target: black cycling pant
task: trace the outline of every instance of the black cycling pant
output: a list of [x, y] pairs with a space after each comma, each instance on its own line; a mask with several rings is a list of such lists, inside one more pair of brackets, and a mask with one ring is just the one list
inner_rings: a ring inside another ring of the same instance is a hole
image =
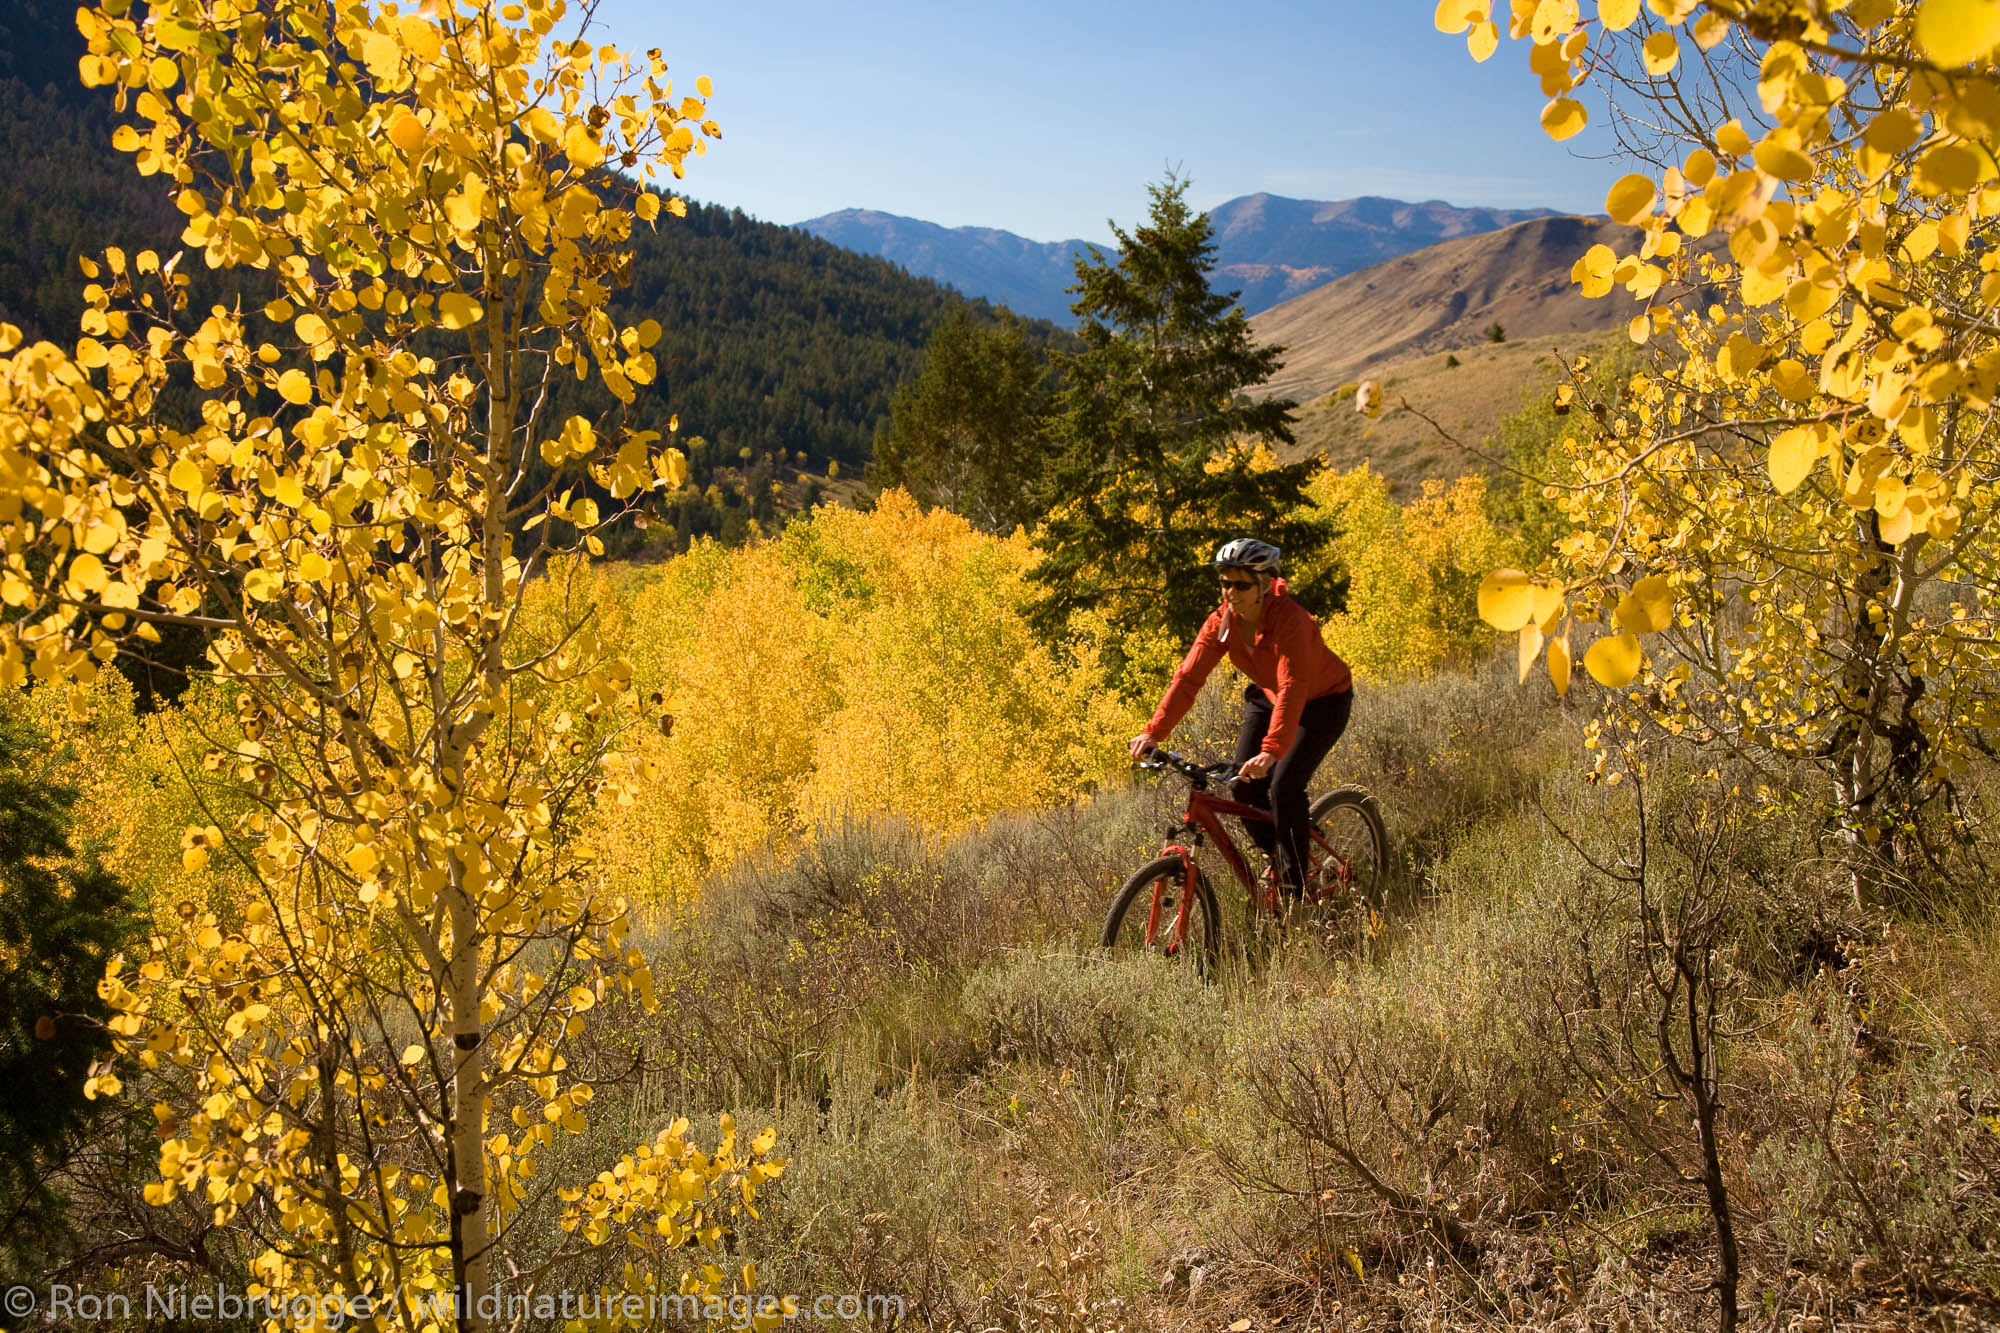
[[[1352, 703], [1352, 688], [1309, 701], [1303, 708], [1293, 743], [1265, 779], [1233, 781], [1232, 793], [1237, 802], [1273, 810], [1275, 825], [1255, 820], [1244, 820], [1247, 835], [1269, 856], [1275, 851], [1282, 885], [1295, 893], [1303, 883], [1310, 847], [1308, 786], [1315, 772], [1347, 725]], [[1239, 766], [1259, 753], [1269, 728], [1274, 707], [1262, 689], [1253, 683], [1245, 689], [1246, 707], [1233, 762]]]

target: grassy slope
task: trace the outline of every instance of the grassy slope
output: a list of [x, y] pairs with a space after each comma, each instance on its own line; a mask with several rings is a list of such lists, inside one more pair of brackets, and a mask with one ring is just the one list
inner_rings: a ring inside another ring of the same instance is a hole
[[[645, 931], [675, 997], [641, 1042], [674, 1062], [613, 1134], [644, 1130], [667, 1115], [765, 1106], [794, 1159], [779, 1196], [741, 1244], [774, 1290], [896, 1292], [915, 1327], [1211, 1329], [1249, 1318], [1252, 1327], [1677, 1328], [1712, 1322], [1714, 1245], [1700, 1191], [1678, 1175], [1696, 1161], [1684, 1109], [1646, 1096], [1609, 1025], [1625, 991], [1626, 891], [1589, 866], [1629, 853], [1630, 792], [1583, 781], [1576, 710], [1502, 669], [1373, 692], [1325, 777], [1368, 784], [1388, 807], [1402, 875], [1387, 919], [1337, 918], [1322, 934], [1302, 931], [1265, 967], [1233, 964], [1217, 986], [1093, 950], [1096, 919], [1121, 876], [1152, 853], [1174, 793], [1142, 787], [1046, 814], [1018, 816], [942, 847], [880, 822], [825, 829], [797, 860], [747, 867], [710, 892], [706, 928]], [[1744, 1305], [1773, 1328], [1814, 1310], [1843, 1327], [1946, 1327], [2000, 1314], [2000, 1157], [1989, 1120], [2000, 1094], [2000, 976], [1969, 964], [2000, 932], [1990, 906], [1953, 921], [1856, 922], [1814, 854], [1812, 829], [1766, 822], [1730, 852], [1724, 1065], [1730, 1084], [1723, 1149], [1745, 1261]], [[1425, 1222], [1425, 1208], [1468, 1224], [1478, 1245], [1454, 1254]], [[1231, 703], [1213, 690], [1190, 727], [1220, 745]], [[1660, 888], [1686, 882], [1671, 834], [1656, 836]], [[1643, 1058], [1651, 1013], [1637, 1011], [1632, 1030]]]

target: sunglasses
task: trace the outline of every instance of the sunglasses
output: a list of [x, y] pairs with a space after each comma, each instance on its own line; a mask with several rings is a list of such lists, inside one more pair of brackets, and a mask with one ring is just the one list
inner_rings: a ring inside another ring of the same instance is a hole
[[1257, 586], [1255, 580], [1235, 580], [1226, 578], [1219, 580], [1221, 588], [1237, 591], [1249, 590]]

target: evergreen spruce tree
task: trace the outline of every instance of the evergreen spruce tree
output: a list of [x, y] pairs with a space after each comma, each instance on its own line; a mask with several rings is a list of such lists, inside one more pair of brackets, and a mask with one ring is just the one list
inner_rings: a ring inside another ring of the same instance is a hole
[[1044, 631], [1055, 632], [1077, 611], [1102, 608], [1118, 633], [1163, 629], [1180, 638], [1191, 637], [1216, 599], [1209, 557], [1226, 539], [1248, 535], [1276, 543], [1290, 559], [1311, 555], [1330, 536], [1326, 523], [1313, 517], [1302, 488], [1320, 461], [1278, 464], [1260, 446], [1291, 444], [1292, 401], [1250, 399], [1246, 393], [1279, 369], [1282, 349], [1255, 345], [1235, 295], [1215, 293], [1208, 280], [1215, 261], [1209, 221], [1186, 204], [1187, 181], [1171, 175], [1150, 188], [1151, 218], [1130, 235], [1113, 225], [1120, 252], [1114, 263], [1096, 250], [1077, 261], [1074, 310], [1081, 320], [1082, 351], [1058, 359], [1063, 375], [1048, 425], [1052, 456], [1044, 497], [1049, 519], [1035, 541], [1043, 556], [1031, 576], [1045, 590], [1033, 610]]
[[44, 738], [18, 720], [0, 713], [0, 1273], [18, 1277], [63, 1231], [59, 1199], [46, 1183], [49, 1171], [61, 1160], [72, 1137], [101, 1105], [85, 1101], [83, 1089], [89, 1066], [108, 1051], [108, 1008], [96, 992], [109, 958], [137, 932], [124, 885], [87, 849], [79, 851], [70, 840], [75, 790], [47, 780]]
[[901, 485], [923, 504], [947, 508], [987, 531], [1004, 534], [1037, 516], [1032, 497], [1039, 485], [1044, 462], [1041, 415], [1047, 401], [1047, 371], [1020, 322], [1010, 315], [998, 324], [977, 321], [963, 303], [948, 308], [929, 340], [920, 372], [892, 395], [889, 427], [878, 440], [868, 477], [879, 488]]

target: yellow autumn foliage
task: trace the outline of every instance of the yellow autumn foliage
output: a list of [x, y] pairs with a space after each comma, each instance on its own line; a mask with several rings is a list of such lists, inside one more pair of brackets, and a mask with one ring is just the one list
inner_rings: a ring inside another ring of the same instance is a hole
[[[1036, 641], [1021, 613], [1031, 555], [1025, 535], [994, 538], [944, 510], [924, 510], [903, 491], [890, 491], [870, 513], [825, 506], [788, 526], [781, 537], [729, 551], [708, 542], [656, 569], [597, 575], [592, 589], [606, 637], [622, 643], [634, 669], [635, 759], [655, 776], [626, 803], [606, 802], [594, 813], [590, 840], [617, 891], [660, 904], [684, 900], [704, 875], [749, 852], [848, 813], [894, 812], [929, 831], [949, 834], [998, 811], [1055, 803], [1123, 767], [1120, 741], [1142, 721], [1103, 684], [1097, 652], [1087, 643], [1062, 656]], [[551, 577], [530, 598], [563, 596], [561, 581]]]
[[1419, 496], [1406, 505], [1397, 504], [1384, 477], [1365, 464], [1345, 473], [1323, 472], [1308, 491], [1338, 526], [1333, 573], [1347, 576], [1346, 609], [1325, 619], [1323, 638], [1364, 679], [1423, 677], [1449, 667], [1466, 665], [1490, 652], [1495, 636], [1478, 619], [1474, 594], [1485, 571], [1510, 559], [1514, 541], [1486, 515], [1486, 479], [1467, 475], [1450, 484], [1425, 479]]

